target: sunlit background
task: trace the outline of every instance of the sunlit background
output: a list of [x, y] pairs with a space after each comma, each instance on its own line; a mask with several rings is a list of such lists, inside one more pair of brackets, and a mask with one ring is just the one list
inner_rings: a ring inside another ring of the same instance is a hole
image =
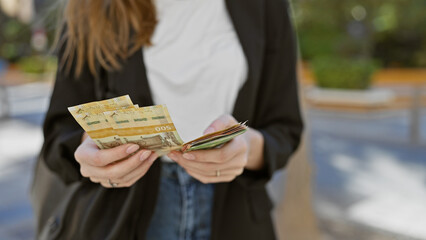
[[[273, 214], [279, 239], [293, 240], [330, 239], [345, 240], [426, 239], [426, 12], [426, 0], [292, 0], [293, 18], [298, 34], [301, 54], [300, 69], [300, 84], [301, 98], [307, 127], [303, 144], [286, 169], [276, 175], [268, 186], [271, 197], [276, 204]], [[34, 239], [34, 222], [29, 197], [33, 166], [43, 140], [41, 126], [47, 108], [56, 69], [56, 58], [48, 54], [54, 37], [56, 13], [52, 4], [57, 1], [37, 0], [0, 0], [0, 239]]]

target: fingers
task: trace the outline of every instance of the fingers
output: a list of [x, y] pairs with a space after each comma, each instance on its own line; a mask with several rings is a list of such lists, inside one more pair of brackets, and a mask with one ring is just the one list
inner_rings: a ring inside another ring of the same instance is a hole
[[139, 145], [135, 144], [126, 144], [109, 149], [105, 149], [99, 150], [99, 149], [94, 142], [89, 136], [83, 142], [77, 149], [75, 153], [75, 159], [80, 163], [85, 163], [94, 166], [105, 166], [110, 164], [118, 160], [123, 159], [134, 153], [139, 149]]
[[117, 188], [118, 187], [130, 187], [142, 177], [146, 174], [149, 169], [158, 157], [154, 152], [152, 155], [139, 166], [135, 169], [121, 178], [119, 179], [111, 179], [111, 181], [118, 184]]
[[105, 167], [104, 170], [105, 170], [104, 175], [105, 176], [110, 179], [117, 179], [121, 178], [126, 175], [132, 171], [140, 165], [149, 158], [152, 153], [150, 150], [141, 150], [141, 151], [127, 159], [121, 161], [115, 162]]
[[222, 174], [235, 174], [240, 175], [246, 163], [244, 156], [238, 156], [229, 161], [222, 163], [200, 162], [201, 161], [188, 160], [182, 157], [177, 155], [173, 160], [186, 169], [207, 176], [216, 176], [216, 170], [220, 170]]
[[113, 186], [111, 186], [111, 183], [110, 185], [108, 181], [104, 181], [99, 183], [101, 184], [101, 185], [106, 188], [113, 188]]
[[235, 118], [230, 115], [226, 114], [221, 116], [217, 119], [212, 122], [207, 128], [204, 132], [204, 134], [206, 134], [213, 133], [213, 132], [221, 130], [236, 124], [238, 123], [235, 119]]
[[[108, 188], [115, 187], [128, 187], [134, 184], [139, 179], [144, 176], [152, 164], [158, 157], [158, 155], [149, 150], [139, 150], [139, 145], [133, 144], [126, 144], [113, 148], [100, 150], [94, 141], [89, 137], [84, 138], [83, 136], [84, 141], [77, 149], [74, 155], [76, 160], [80, 165], [80, 171], [83, 176], [89, 178], [92, 182], [101, 184], [103, 186]], [[117, 186], [112, 186], [111, 183], [117, 184]]]
[[120, 188], [129, 187], [135, 184], [138, 180], [144, 176], [155, 161], [158, 157], [155, 153], [151, 154], [149, 158], [143, 162], [140, 166], [135, 169], [130, 173], [122, 178], [118, 179], [104, 179], [90, 178], [92, 182], [99, 183], [104, 187], [107, 188]]
[[[241, 175], [247, 162], [247, 147], [244, 145], [246, 141], [240, 140], [236, 140], [235, 142], [227, 146], [220, 149], [197, 151], [183, 154], [175, 151], [167, 155], [185, 169], [189, 174], [203, 183], [222, 182], [232, 181], [237, 176]], [[233, 141], [238, 138], [237, 136]]]
[[94, 177], [89, 177], [90, 181], [94, 182], [95, 183], [99, 183], [103, 181], [102, 179]]
[[212, 176], [208, 176], [200, 174], [191, 170], [185, 170], [189, 173], [188, 174], [192, 176], [201, 182], [205, 184], [212, 183], [225, 182], [229, 182], [235, 179], [238, 175], [234, 175], [228, 174], [229, 175]]
[[181, 165], [187, 172], [190, 171], [196, 173], [200, 175], [209, 177], [226, 176], [237, 176], [242, 174], [243, 172], [243, 168], [239, 167], [230, 168], [226, 169], [221, 169], [207, 170], [203, 169], [195, 168], [190, 165]]
[[80, 164], [81, 168], [80, 170], [82, 175], [86, 177], [93, 177], [103, 179], [119, 179], [131, 172], [140, 165], [147, 159], [149, 158], [152, 152], [148, 150], [142, 150], [129, 158], [124, 160], [114, 162], [106, 166], [102, 167], [90, 166], [92, 165], [82, 163]]
[[[171, 152], [168, 156], [172, 159], [175, 158], [183, 158], [187, 160], [190, 160], [198, 162], [207, 163], [225, 163], [240, 154], [246, 154], [248, 147], [246, 141], [244, 141], [242, 137], [238, 136], [226, 144], [222, 147], [218, 149], [203, 150], [193, 151], [187, 153], [183, 153], [176, 151]], [[172, 156], [174, 154], [177, 156]]]

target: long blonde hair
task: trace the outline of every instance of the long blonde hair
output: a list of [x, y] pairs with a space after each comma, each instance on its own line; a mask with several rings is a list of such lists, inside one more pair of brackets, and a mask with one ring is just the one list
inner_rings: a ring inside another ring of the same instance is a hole
[[62, 47], [64, 50], [62, 58], [60, 61], [60, 67], [64, 68], [69, 74], [72, 67], [75, 75], [76, 76], [80, 75], [86, 63], [89, 68], [90, 72], [96, 76], [96, 63], [98, 63], [107, 70], [116, 70], [120, 68], [120, 60], [124, 59], [145, 45], [151, 45], [150, 39], [157, 23], [154, 3], [150, 0], [67, 0], [64, 4], [64, 11], [60, 29], [58, 35], [57, 47]]

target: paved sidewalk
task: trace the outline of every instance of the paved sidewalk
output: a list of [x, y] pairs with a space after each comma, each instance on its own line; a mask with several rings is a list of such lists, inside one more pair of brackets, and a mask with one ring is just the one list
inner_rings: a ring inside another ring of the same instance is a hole
[[[311, 128], [311, 147], [315, 171], [315, 206], [321, 221], [320, 226], [325, 239], [350, 240], [426, 239], [426, 222], [422, 212], [426, 212], [426, 164], [424, 160], [426, 155], [426, 112], [422, 112], [422, 140], [425, 145], [413, 146], [408, 143], [408, 122], [406, 112], [402, 111], [355, 114], [342, 114], [331, 112], [309, 110], [308, 117]], [[40, 127], [47, 107], [50, 85], [42, 83], [11, 87], [7, 90], [12, 102], [10, 119], [0, 121], [0, 189], [2, 193], [0, 199], [0, 239], [13, 240], [33, 239], [34, 223], [28, 198], [29, 188], [32, 177], [32, 168], [43, 140]], [[275, 199], [283, 193], [281, 186], [271, 185], [282, 192], [276, 191]]]
[[[317, 169], [315, 190], [315, 204], [319, 216], [325, 220], [322, 225], [332, 232], [334, 223], [340, 229], [346, 229], [346, 235], [351, 232], [348, 226], [352, 224], [355, 228], [361, 226], [367, 226], [380, 232], [388, 233], [389, 238], [370, 238], [374, 239], [426, 239], [426, 219], [424, 215], [426, 211], [426, 133], [426, 110], [422, 116], [422, 141], [420, 145], [410, 145], [408, 134], [408, 126], [403, 113], [398, 112], [384, 114], [378, 113], [366, 114], [360, 116], [343, 115], [331, 112], [309, 113], [309, 117], [312, 128], [312, 154]], [[366, 239], [354, 237], [348, 238], [341, 234], [338, 239]], [[360, 235], [352, 230], [352, 234]], [[324, 222], [333, 223], [328, 225]]]
[[48, 103], [48, 97], [50, 93], [50, 85], [46, 83], [37, 83], [20, 86], [17, 86], [8, 88], [8, 94], [11, 105], [11, 118], [0, 120], [0, 191], [2, 192], [0, 200], [0, 239], [11, 240], [21, 240], [34, 239], [34, 224], [32, 210], [29, 201], [29, 190], [32, 177], [33, 164], [40, 149], [43, 139], [40, 126]]
[[3, 121], [0, 126], [0, 146], [4, 146], [0, 151], [0, 191], [2, 192], [0, 200], [0, 239], [10, 240], [27, 239], [33, 239], [34, 226], [31, 208], [28, 199], [29, 188], [32, 175], [32, 169], [36, 153], [38, 152], [42, 139], [41, 133], [39, 128], [33, 125], [17, 120]]

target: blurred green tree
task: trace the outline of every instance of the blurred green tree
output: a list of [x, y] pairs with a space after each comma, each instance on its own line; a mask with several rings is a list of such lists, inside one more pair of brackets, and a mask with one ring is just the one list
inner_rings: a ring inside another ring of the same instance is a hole
[[426, 67], [426, 30], [424, 26], [426, 22], [426, 0], [301, 0], [293, 0], [293, 6], [303, 60], [311, 60], [318, 56], [337, 56], [351, 58], [377, 58], [385, 67]]
[[0, 6], [0, 59], [4, 59], [16, 68], [24, 72], [31, 73], [41, 73], [53, 71], [56, 65], [54, 64], [56, 61], [54, 57], [49, 56], [49, 46], [53, 41], [56, 29], [60, 3], [55, 3], [51, 0], [37, 0], [34, 9], [36, 13], [30, 20], [32, 21], [23, 22], [17, 17], [12, 14], [6, 15]]
[[31, 36], [31, 30], [30, 26], [21, 22], [14, 18], [7, 17], [1, 10], [0, 12], [0, 58], [4, 59], [10, 62], [15, 62], [21, 57], [27, 55], [31, 53], [31, 48], [29, 43]]

